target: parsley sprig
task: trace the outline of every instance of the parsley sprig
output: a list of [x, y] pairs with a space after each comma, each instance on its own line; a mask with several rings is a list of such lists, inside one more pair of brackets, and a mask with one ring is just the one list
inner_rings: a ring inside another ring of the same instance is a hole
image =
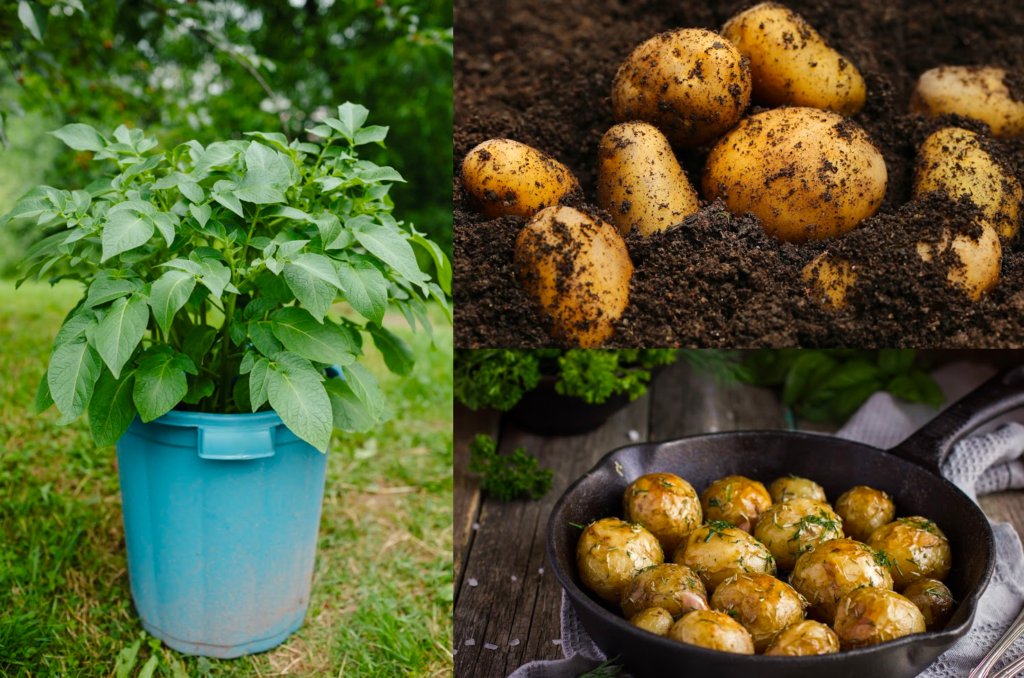
[[550, 490], [553, 480], [553, 471], [540, 468], [536, 457], [527, 454], [524, 447], [517, 448], [511, 455], [505, 456], [498, 454], [496, 442], [489, 435], [478, 435], [470, 446], [471, 460], [467, 470], [481, 475], [481, 488], [491, 496], [503, 502], [526, 496], [537, 500]]

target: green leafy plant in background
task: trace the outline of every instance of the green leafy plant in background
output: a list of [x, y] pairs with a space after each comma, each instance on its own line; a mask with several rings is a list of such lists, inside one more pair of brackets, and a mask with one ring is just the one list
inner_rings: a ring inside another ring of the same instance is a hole
[[481, 475], [481, 489], [500, 501], [508, 501], [521, 497], [540, 498], [550, 490], [553, 480], [553, 471], [540, 468], [536, 457], [527, 454], [525, 448], [519, 446], [511, 455], [503, 456], [498, 454], [496, 442], [489, 435], [479, 434], [470, 445], [471, 459], [467, 470]]
[[814, 421], [840, 424], [844, 422], [876, 391], [886, 391], [904, 400], [938, 406], [945, 400], [942, 391], [929, 374], [917, 365], [916, 351], [908, 349], [856, 350], [766, 350], [753, 351], [744, 362], [741, 378], [753, 384], [782, 387], [782, 401], [801, 417]]
[[[65, 424], [88, 412], [92, 434], [100, 446], [115, 443], [137, 414], [147, 423], [175, 408], [204, 412], [237, 413], [273, 408], [296, 435], [325, 451], [334, 426], [344, 430], [369, 430], [382, 418], [386, 405], [375, 376], [357, 361], [367, 334], [394, 373], [409, 374], [415, 358], [410, 348], [381, 323], [389, 305], [401, 310], [411, 326], [431, 331], [426, 304], [436, 300], [450, 322], [451, 265], [438, 245], [392, 216], [391, 186], [403, 178], [394, 170], [358, 158], [358, 146], [385, 141], [386, 127], [365, 125], [369, 111], [348, 102], [313, 131], [324, 144], [288, 140], [280, 133], [249, 132], [246, 139], [202, 144], [193, 140], [164, 152], [140, 130], [120, 126], [109, 139], [86, 124], [71, 124], [53, 133], [70, 147], [110, 162], [108, 175], [75, 192], [42, 186], [28, 192], [0, 222], [29, 219], [45, 236], [24, 256], [24, 278], [42, 279], [58, 264], [67, 263], [65, 277], [83, 282], [84, 294], [56, 335], [48, 370], [35, 399], [37, 413], [55, 404]], [[367, 322], [327, 316], [332, 302], [346, 300]], [[439, 285], [420, 269], [413, 246], [425, 251], [438, 271]], [[339, 365], [345, 379], [324, 379], [325, 368]]]

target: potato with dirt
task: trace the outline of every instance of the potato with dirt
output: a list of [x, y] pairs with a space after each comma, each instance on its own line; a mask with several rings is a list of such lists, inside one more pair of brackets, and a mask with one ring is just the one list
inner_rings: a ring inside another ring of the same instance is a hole
[[798, 558], [790, 578], [791, 585], [810, 602], [809, 616], [830, 625], [834, 621], [837, 601], [852, 590], [862, 586], [891, 589], [893, 584], [886, 557], [865, 544], [849, 539], [835, 539], [821, 544]]
[[810, 656], [836, 653], [840, 650], [838, 637], [832, 629], [822, 623], [812, 620], [804, 620], [787, 627], [778, 634], [765, 651], [765, 656]]
[[803, 17], [789, 9], [773, 2], [764, 2], [733, 16], [724, 25], [721, 32], [749, 59], [754, 100], [766, 106], [796, 105], [830, 110], [846, 115], [852, 115], [861, 109], [865, 101], [866, 89], [863, 77], [854, 65], [831, 47]]
[[984, 293], [994, 288], [999, 282], [1002, 264], [1002, 245], [997, 231], [989, 222], [977, 218], [970, 226], [967, 232], [957, 232], [951, 235], [951, 229], [944, 229], [938, 238], [923, 239], [916, 244], [917, 255], [923, 260], [937, 267], [951, 285], [962, 290], [971, 300], [978, 301]]
[[628, 522], [641, 523], [659, 539], [665, 552], [672, 554], [691, 532], [702, 524], [703, 516], [700, 500], [694, 488], [685, 480], [671, 473], [656, 473], [642, 476], [630, 483], [623, 495], [624, 517]]
[[993, 137], [1018, 137], [1024, 135], [1024, 101], [1014, 100], [1007, 82], [1011, 75], [1006, 69], [987, 66], [956, 66], [948, 65], [931, 69], [921, 74], [912, 93], [911, 112], [924, 114], [933, 118], [946, 114], [955, 114], [980, 120], [988, 125]]
[[642, 570], [633, 577], [624, 588], [620, 604], [625, 617], [631, 618], [644, 610], [655, 607], [665, 609], [675, 618], [692, 610], [705, 610], [709, 608], [705, 586], [694, 572], [685, 566], [674, 563], [665, 563]]
[[661, 636], [667, 636], [671, 627], [674, 622], [672, 615], [667, 611], [661, 608], [648, 608], [638, 613], [629, 619], [629, 623], [639, 628]]
[[686, 28], [665, 32], [655, 36], [638, 46], [618, 69], [612, 85], [612, 109], [617, 122], [642, 121], [649, 123], [660, 129], [673, 145], [684, 147], [696, 147], [717, 139], [739, 121], [750, 102], [751, 82], [749, 68], [744, 58], [732, 43], [710, 30]]
[[517, 237], [514, 256], [517, 278], [527, 292], [552, 320], [552, 335], [583, 348], [598, 347], [613, 334], [613, 326], [628, 305], [629, 287], [633, 266], [623, 240], [614, 227], [601, 220], [569, 207], [550, 207], [543, 210], [527, 223]]
[[641, 525], [628, 523], [616, 518], [605, 518], [590, 524], [583, 531], [577, 545], [576, 559], [579, 576], [584, 585], [609, 602], [620, 603], [623, 592], [637, 571], [663, 563], [664, 555], [658, 540]]
[[490, 220], [509, 214], [529, 219], [546, 207], [556, 206], [563, 200], [580, 191], [579, 183], [568, 168], [553, 158], [525, 144], [509, 139], [491, 139], [478, 145], [467, 154], [462, 165], [462, 177], [464, 185], [476, 209]]
[[725, 580], [738, 574], [753, 573], [772, 575], [776, 574], [776, 564], [767, 547], [749, 534], [725, 522], [714, 522], [702, 526], [690, 533], [686, 542], [677, 549], [673, 557], [674, 562], [688, 567], [700, 577], [708, 592], [712, 592]]
[[734, 575], [716, 588], [710, 600], [711, 609], [725, 613], [737, 621], [751, 634], [756, 652], [760, 653], [765, 651], [775, 636], [786, 627], [803, 620], [807, 602], [793, 587], [769, 575], [752, 573]]
[[842, 521], [827, 504], [803, 497], [793, 499], [773, 505], [760, 516], [753, 532], [754, 536], [768, 548], [781, 570], [792, 570], [800, 555], [827, 541], [843, 538]]
[[927, 630], [940, 630], [944, 628], [952, 616], [955, 608], [955, 602], [949, 589], [941, 582], [935, 579], [925, 578], [913, 582], [904, 589], [903, 595], [917, 606], [921, 610]]
[[804, 107], [772, 109], [746, 118], [715, 144], [706, 161], [702, 181], [703, 196], [710, 201], [720, 198], [735, 216], [750, 212], [760, 219], [766, 233], [784, 242], [802, 243], [809, 239], [823, 239], [848, 233], [880, 208], [886, 191], [887, 171], [883, 157], [865, 132], [851, 120], [833, 112]]
[[683, 221], [685, 217], [698, 211], [699, 201], [697, 194], [676, 158], [666, 137], [654, 126], [640, 121], [617, 124], [605, 133], [599, 147], [599, 159], [597, 197], [599, 206], [610, 214], [619, 231], [624, 235], [635, 229], [643, 236], [664, 230]]
[[727, 614], [708, 610], [710, 611], [693, 611], [680, 618], [670, 629], [669, 637], [677, 641], [720, 651], [751, 655], [755, 653], [753, 639], [747, 630]]
[[875, 530], [867, 542], [872, 548], [885, 552], [892, 562], [891, 573], [896, 591], [903, 591], [907, 585], [920, 579], [929, 578], [944, 582], [952, 565], [952, 557], [949, 542], [942, 530], [932, 520], [919, 516], [898, 519]]
[[725, 521], [751, 534], [759, 515], [772, 504], [772, 498], [762, 483], [742, 476], [735, 475], [722, 478], [713, 482], [701, 495], [701, 503], [707, 522]]
[[922, 613], [911, 601], [893, 591], [869, 587], [863, 587], [854, 590], [838, 601], [834, 629], [840, 641], [841, 649], [845, 651], [875, 645], [909, 635], [925, 632], [926, 628]]
[[810, 287], [809, 291], [811, 296], [824, 305], [834, 310], [845, 309], [849, 301], [848, 294], [858, 278], [855, 266], [845, 259], [826, 251], [820, 254], [805, 266], [802, 271], [802, 277]]
[[891, 497], [883, 491], [865, 486], [855, 486], [841, 495], [835, 502], [834, 509], [843, 521], [844, 532], [851, 538], [860, 542], [867, 542], [873, 531], [895, 519], [895, 505]]

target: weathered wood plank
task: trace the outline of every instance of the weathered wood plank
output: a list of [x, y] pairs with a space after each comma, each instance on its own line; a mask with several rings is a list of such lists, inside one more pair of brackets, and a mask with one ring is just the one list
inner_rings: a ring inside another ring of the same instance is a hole
[[1024, 491], [1008, 491], [980, 497], [980, 504], [988, 516], [995, 521], [1005, 521], [1012, 524], [1020, 536], [1024, 537]]
[[491, 410], [483, 410], [475, 412], [459, 404], [454, 405], [454, 493], [453, 520], [454, 548], [453, 552], [454, 568], [454, 583], [457, 603], [463, 569], [472, 538], [472, 525], [475, 521], [479, 512], [480, 494], [478, 481], [466, 471], [470, 460], [469, 443], [479, 434], [497, 435], [500, 418], [498, 412]]

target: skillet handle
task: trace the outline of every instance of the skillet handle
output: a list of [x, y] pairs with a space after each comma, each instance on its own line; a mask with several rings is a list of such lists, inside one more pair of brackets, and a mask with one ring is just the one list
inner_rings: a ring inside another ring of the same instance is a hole
[[978, 428], [994, 418], [1020, 407], [1024, 407], [1024, 365], [1019, 365], [997, 375], [952, 405], [901, 443], [889, 451], [895, 455], [914, 462], [937, 474], [955, 444]]

